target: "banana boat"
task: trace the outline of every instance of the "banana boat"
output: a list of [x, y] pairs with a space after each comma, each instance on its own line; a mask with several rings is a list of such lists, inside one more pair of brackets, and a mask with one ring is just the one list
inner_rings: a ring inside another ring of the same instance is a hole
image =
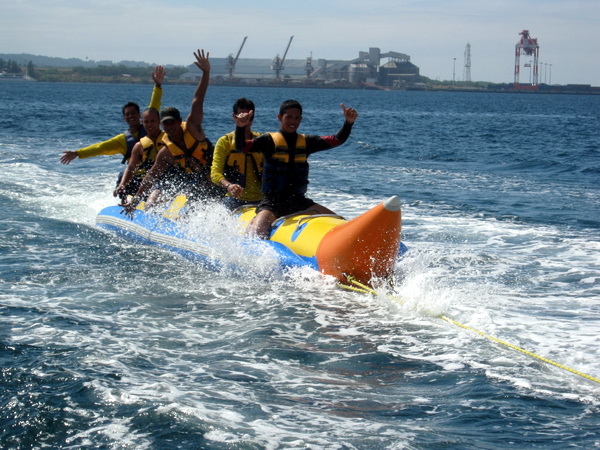
[[[275, 251], [282, 267], [306, 266], [344, 282], [348, 276], [362, 283], [369, 284], [376, 279], [388, 278], [392, 275], [399, 255], [407, 248], [400, 242], [401, 226], [401, 205], [398, 196], [393, 196], [353, 219], [348, 220], [336, 215], [316, 215], [303, 212], [279, 218], [273, 224], [269, 239], [261, 240], [259, 244], [271, 246]], [[180, 216], [186, 212], [187, 200], [184, 196], [179, 196], [162, 211], [146, 211], [143, 203], [129, 216], [123, 214], [123, 208], [115, 205], [101, 209], [96, 218], [96, 225], [131, 240], [162, 247], [191, 259], [218, 266], [219, 262], [215, 257], [215, 249], [210, 247], [210, 243], [195, 235], [191, 235], [179, 224]], [[235, 211], [241, 232], [254, 216], [255, 206], [248, 205]], [[252, 256], [250, 241], [256, 246], [256, 239], [240, 238], [241, 251], [248, 251], [248, 257]]]

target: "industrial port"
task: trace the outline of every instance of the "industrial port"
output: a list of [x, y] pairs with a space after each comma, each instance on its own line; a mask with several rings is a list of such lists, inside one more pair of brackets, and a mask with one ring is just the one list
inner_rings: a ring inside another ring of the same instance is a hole
[[[497, 83], [471, 80], [471, 43], [466, 43], [462, 63], [454, 59], [452, 79], [443, 81], [435, 80], [421, 74], [419, 67], [412, 62], [408, 54], [396, 51], [382, 51], [378, 46], [358, 51], [356, 58], [348, 60], [313, 58], [312, 53], [303, 59], [287, 59], [294, 36], [282, 44], [282, 53], [268, 59], [244, 58], [244, 49], [248, 36], [244, 37], [236, 51], [223, 58], [211, 56], [211, 84], [216, 85], [275, 87], [296, 87], [391, 90], [427, 90], [448, 91], [599, 94], [600, 88], [584, 84], [557, 85], [552, 83], [552, 64], [539, 61], [540, 45], [528, 30], [522, 30], [514, 47], [514, 78], [513, 82]], [[14, 65], [23, 64], [13, 70], [0, 67], [0, 81], [26, 80], [131, 83], [147, 82], [146, 72], [136, 74], [133, 68], [148, 67], [147, 63], [131, 61], [115, 64], [111, 61], [74, 61], [29, 55], [0, 55], [0, 63], [3, 56]], [[194, 64], [187, 66], [174, 66], [170, 68], [170, 82], [177, 84], [196, 84], [201, 74]], [[72, 71], [55, 69], [73, 67]], [[111, 71], [110, 66], [117, 68], [120, 72]]]
[[[484, 88], [471, 82], [471, 46], [468, 42], [465, 47], [462, 73], [462, 77], [455, 78], [452, 85], [436, 85], [429, 79], [421, 75], [419, 67], [411, 62], [411, 57], [407, 54], [395, 51], [382, 52], [378, 47], [372, 47], [365, 51], [359, 51], [357, 58], [350, 60], [313, 59], [311, 54], [303, 60], [286, 58], [294, 36], [291, 36], [281, 56], [277, 54], [273, 59], [253, 59], [241, 57], [248, 36], [244, 38], [235, 55], [231, 54], [225, 58], [211, 58], [212, 83], [220, 85], [292, 86], [301, 87], [357, 88], [388, 90], [437, 90], [502, 91], [537, 93], [591, 93], [600, 94], [600, 88], [584, 85], [552, 85], [551, 80], [552, 65], [539, 62], [539, 45], [536, 38], [532, 38], [528, 30], [524, 30], [519, 33], [520, 38], [515, 45], [514, 83], [490, 84]], [[195, 82], [201, 73], [192, 65], [190, 71], [181, 77]], [[522, 69], [528, 69], [530, 79], [525, 82], [520, 78]], [[540, 72], [545, 66], [546, 72], [543, 79]], [[548, 69], [551, 73], [548, 82]]]
[[[295, 60], [285, 59], [294, 36], [291, 36], [282, 55], [277, 55], [272, 59], [258, 59], [240, 58], [247, 36], [243, 40], [235, 56], [231, 54], [226, 58], [211, 58], [211, 70], [213, 79], [216, 84], [255, 85], [293, 85], [335, 87], [354, 87], [358, 85], [375, 89], [401, 89], [418, 86], [421, 80], [419, 68], [410, 61], [410, 55], [393, 51], [383, 52], [375, 47], [359, 52], [358, 57], [352, 60], [333, 60], [321, 59], [313, 60], [312, 55], [303, 60]], [[196, 70], [191, 70], [184, 78], [197, 78], [200, 73]]]

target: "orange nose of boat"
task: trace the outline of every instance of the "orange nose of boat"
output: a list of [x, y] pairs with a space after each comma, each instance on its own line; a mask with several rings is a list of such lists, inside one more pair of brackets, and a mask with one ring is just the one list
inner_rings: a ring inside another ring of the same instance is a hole
[[332, 275], [343, 281], [344, 274], [353, 275], [359, 282], [368, 283], [372, 278], [387, 277], [393, 272], [400, 245], [401, 217], [401, 206], [399, 197], [393, 196], [377, 206], [352, 220], [335, 227], [324, 236], [316, 251], [316, 257], [319, 269], [323, 274]]

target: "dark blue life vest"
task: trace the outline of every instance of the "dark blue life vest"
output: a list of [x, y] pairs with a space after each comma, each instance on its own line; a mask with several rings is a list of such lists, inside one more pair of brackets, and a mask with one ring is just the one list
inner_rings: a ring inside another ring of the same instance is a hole
[[137, 139], [134, 134], [130, 130], [126, 130], [124, 133], [127, 145], [127, 149], [123, 159], [121, 162], [123, 164], [127, 163], [131, 156], [132, 150], [135, 145], [141, 138], [146, 136], [147, 132], [143, 126], [140, 126]]

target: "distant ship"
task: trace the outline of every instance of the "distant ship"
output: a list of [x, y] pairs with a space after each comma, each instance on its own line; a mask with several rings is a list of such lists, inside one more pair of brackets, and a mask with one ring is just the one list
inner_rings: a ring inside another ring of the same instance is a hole
[[4, 72], [0, 73], [0, 81], [35, 81], [33, 78], [28, 75], [21, 74], [7, 73]]

